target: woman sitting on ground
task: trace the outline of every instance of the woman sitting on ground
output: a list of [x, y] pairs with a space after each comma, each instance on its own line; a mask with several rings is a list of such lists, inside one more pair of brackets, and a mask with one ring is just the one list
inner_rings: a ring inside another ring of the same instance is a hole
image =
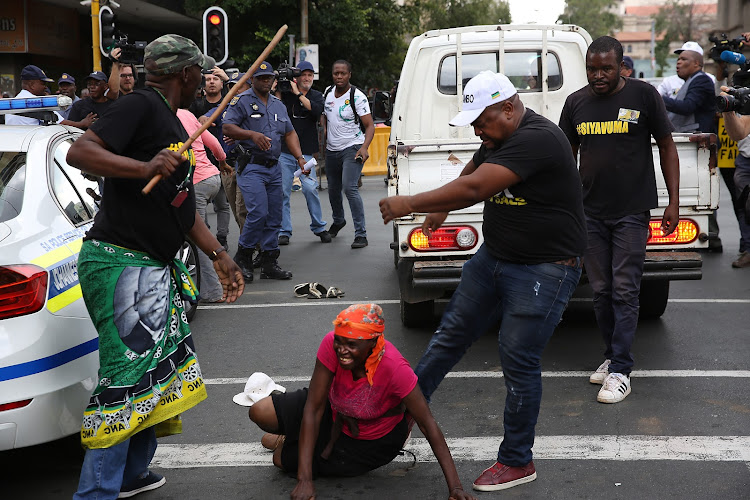
[[292, 499], [308, 500], [315, 497], [313, 478], [317, 476], [356, 476], [385, 465], [398, 455], [408, 437], [411, 425], [415, 421], [427, 439], [444, 473], [448, 486], [450, 499], [465, 500], [475, 498], [463, 491], [452, 457], [444, 438], [417, 384], [417, 378], [409, 364], [392, 344], [383, 338], [384, 323], [382, 308], [375, 304], [356, 304], [342, 311], [333, 323], [336, 328], [324, 337], [319, 348], [310, 387], [289, 393], [273, 394], [252, 406], [249, 411], [249, 418], [268, 433], [263, 438], [264, 446], [274, 449], [273, 464], [288, 472], [297, 472], [298, 483], [291, 494]]

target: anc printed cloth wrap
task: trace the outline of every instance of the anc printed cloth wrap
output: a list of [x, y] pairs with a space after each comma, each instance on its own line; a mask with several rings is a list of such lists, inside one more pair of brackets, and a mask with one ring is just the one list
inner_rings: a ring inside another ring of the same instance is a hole
[[183, 300], [196, 300], [195, 286], [182, 262], [176, 259], [168, 264], [151, 258], [145, 253], [94, 240], [84, 241], [79, 255], [78, 272], [86, 306], [99, 335], [99, 380], [84, 414], [81, 434], [83, 446], [87, 448], [107, 448], [122, 442], [141, 430], [168, 420], [194, 406], [206, 398], [206, 391], [183, 306]]

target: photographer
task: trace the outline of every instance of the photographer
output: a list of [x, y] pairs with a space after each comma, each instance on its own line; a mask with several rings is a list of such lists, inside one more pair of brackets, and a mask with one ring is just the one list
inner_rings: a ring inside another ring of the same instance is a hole
[[[324, 101], [322, 93], [312, 88], [314, 77], [314, 69], [310, 61], [301, 61], [297, 69], [301, 72], [296, 80], [285, 73], [290, 69], [293, 76], [294, 72], [291, 67], [279, 68], [279, 80], [276, 95], [285, 105], [293, 127], [298, 135], [305, 162], [310, 161], [319, 151], [317, 124], [324, 107]], [[290, 198], [295, 171], [299, 168], [296, 160], [284, 142], [279, 160], [282, 173], [282, 185], [283, 203], [282, 222], [279, 237], [279, 245], [288, 244], [292, 233]], [[318, 192], [315, 166], [308, 172], [303, 172], [301, 176], [302, 191], [305, 197], [311, 220], [310, 229], [324, 243], [330, 243], [332, 239], [326, 228], [326, 223], [322, 218], [322, 210]]]

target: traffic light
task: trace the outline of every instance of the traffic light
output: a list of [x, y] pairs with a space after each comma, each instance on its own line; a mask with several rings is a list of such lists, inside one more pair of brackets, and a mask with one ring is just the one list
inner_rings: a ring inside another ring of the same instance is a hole
[[108, 56], [116, 41], [115, 36], [116, 29], [115, 22], [116, 17], [110, 7], [106, 6], [101, 6], [99, 12], [99, 42], [101, 53], [106, 56]]
[[203, 53], [215, 58], [217, 66], [222, 64], [228, 59], [228, 18], [226, 13], [222, 8], [214, 6], [205, 10], [203, 16]]

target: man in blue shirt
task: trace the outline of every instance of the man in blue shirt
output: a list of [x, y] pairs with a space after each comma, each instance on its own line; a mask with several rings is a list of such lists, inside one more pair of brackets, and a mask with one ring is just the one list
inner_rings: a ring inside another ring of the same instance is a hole
[[237, 161], [237, 183], [242, 193], [247, 211], [247, 216], [240, 235], [238, 249], [235, 260], [247, 281], [251, 281], [253, 276], [253, 256], [256, 244], [261, 244], [261, 279], [291, 279], [292, 273], [281, 269], [277, 262], [279, 255], [278, 237], [282, 219], [282, 175], [278, 160], [281, 153], [282, 138], [301, 169], [305, 164], [298, 137], [288, 116], [286, 108], [280, 100], [270, 93], [275, 77], [273, 69], [268, 62], [263, 62], [254, 73], [252, 87], [233, 98], [223, 118], [223, 134], [235, 140], [240, 154]]
[[[80, 98], [76, 94], [76, 82], [74, 77], [67, 73], [63, 73], [57, 83], [58, 83], [59, 93], [69, 97], [73, 100], [73, 105], [80, 100]], [[67, 119], [72, 107], [72, 106], [64, 110], [60, 110], [58, 113], [65, 119]]]

